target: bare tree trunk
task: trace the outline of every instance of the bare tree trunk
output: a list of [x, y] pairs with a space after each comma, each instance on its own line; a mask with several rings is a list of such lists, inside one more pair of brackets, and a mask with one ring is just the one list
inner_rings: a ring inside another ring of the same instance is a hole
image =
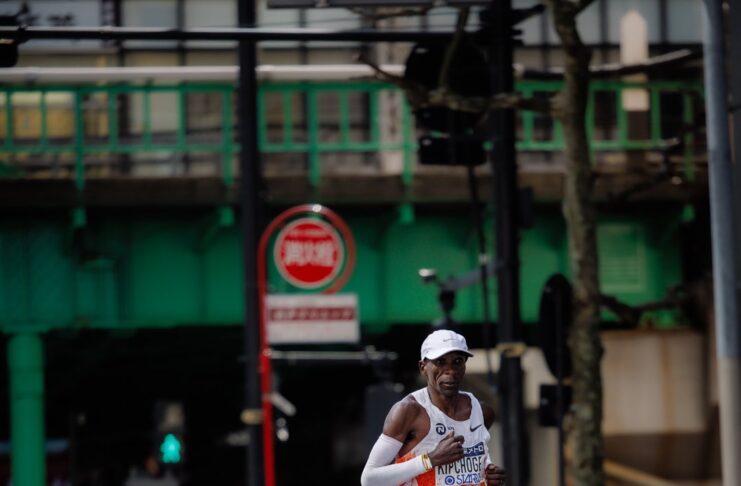
[[563, 125], [565, 143], [566, 173], [563, 210], [567, 225], [574, 294], [574, 315], [569, 339], [573, 364], [573, 400], [569, 422], [569, 443], [571, 450], [573, 478], [576, 486], [599, 486], [604, 485], [602, 428], [602, 387], [600, 363], [603, 350], [599, 334], [600, 299], [596, 234], [596, 211], [593, 200], [593, 175], [585, 122], [586, 107], [588, 98], [590, 50], [581, 42], [576, 25], [576, 16], [589, 2], [576, 3], [568, 0], [549, 0], [555, 26], [565, 52], [564, 89], [554, 101], [554, 113]]

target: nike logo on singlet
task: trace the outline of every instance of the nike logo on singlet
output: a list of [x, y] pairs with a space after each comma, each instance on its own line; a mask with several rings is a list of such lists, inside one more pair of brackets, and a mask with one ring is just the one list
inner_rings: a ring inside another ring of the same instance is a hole
[[475, 427], [470, 427], [470, 432], [474, 432], [476, 430], [483, 425], [481, 424], [480, 424]]

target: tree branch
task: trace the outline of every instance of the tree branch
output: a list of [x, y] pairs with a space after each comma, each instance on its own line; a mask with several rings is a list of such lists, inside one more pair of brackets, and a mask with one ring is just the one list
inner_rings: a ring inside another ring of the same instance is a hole
[[447, 47], [441, 68], [439, 73], [438, 84], [438, 89], [448, 90], [448, 83], [450, 67], [455, 53], [459, 45], [464, 32], [465, 26], [468, 20], [470, 8], [468, 7], [464, 7], [459, 9], [456, 28], [452, 41]]
[[657, 185], [667, 180], [672, 180], [672, 183], [680, 184], [684, 181], [681, 174], [678, 174], [672, 162], [672, 157], [680, 153], [685, 147], [683, 139], [684, 135], [698, 132], [705, 130], [703, 126], [684, 126], [673, 138], [662, 140], [658, 149], [662, 156], [661, 163], [661, 170], [652, 177], [642, 180], [618, 193], [608, 193], [608, 199], [612, 202], [623, 202], [635, 195], [651, 189]]
[[510, 108], [534, 111], [544, 113], [550, 113], [552, 108], [549, 100], [545, 99], [532, 97], [528, 98], [523, 97], [520, 93], [515, 92], [509, 93], [499, 93], [491, 97], [467, 97], [457, 95], [448, 91], [438, 90], [430, 93], [425, 103], [417, 108], [432, 107], [446, 107], [455, 110], [473, 113], [485, 113], [494, 109], [501, 109]]
[[594, 3], [594, 0], [579, 0], [575, 3], [574, 7], [575, 11], [575, 15], [577, 15], [587, 8], [588, 7], [593, 3]]
[[519, 93], [500, 93], [491, 97], [470, 97], [457, 95], [446, 89], [430, 90], [420, 84], [409, 81], [402, 76], [389, 73], [372, 61], [366, 55], [361, 55], [359, 60], [369, 66], [374, 72], [377, 79], [397, 85], [404, 91], [411, 108], [415, 110], [431, 107], [445, 107], [460, 111], [483, 114], [493, 109], [513, 108], [549, 114], [552, 108], [550, 99], [530, 97], [526, 98]]
[[620, 301], [616, 297], [604, 294], [600, 294], [600, 305], [605, 308], [611, 311], [619, 318], [621, 322], [634, 326], [638, 326], [643, 315], [646, 312], [664, 309], [681, 308], [691, 299], [688, 290], [693, 290], [685, 285], [680, 285], [669, 290], [668, 294], [665, 298], [655, 301], [633, 306]]
[[[698, 49], [682, 49], [653, 57], [641, 62], [632, 64], [610, 63], [597, 66], [590, 66], [589, 70], [591, 78], [608, 78], [639, 73], [647, 73], [702, 58], [702, 50]], [[533, 69], [520, 66], [514, 66], [519, 79], [530, 79], [559, 80], [564, 78], [564, 68], [553, 68], [546, 71]]]
[[425, 6], [418, 8], [397, 9], [367, 8], [349, 8], [350, 11], [361, 16], [365, 19], [373, 22], [392, 18], [405, 17], [422, 16], [428, 14], [426, 13], [434, 7], [432, 6]]
[[405, 93], [408, 102], [412, 108], [423, 105], [430, 94], [427, 88], [417, 83], [408, 80], [402, 76], [392, 74], [384, 70], [374, 62], [364, 53], [359, 56], [359, 60], [370, 67], [374, 71], [376, 79], [394, 84], [400, 87]]
[[[570, 17], [575, 19], [581, 12], [592, 4], [595, 0], [545, 0], [545, 2], [551, 9], [555, 13], [559, 13], [565, 16]], [[558, 24], [557, 20], [553, 23]]]

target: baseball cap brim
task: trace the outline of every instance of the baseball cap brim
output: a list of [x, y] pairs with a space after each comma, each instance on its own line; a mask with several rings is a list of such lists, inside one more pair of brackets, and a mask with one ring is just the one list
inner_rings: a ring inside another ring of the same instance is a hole
[[457, 347], [449, 347], [447, 348], [441, 348], [429, 351], [424, 357], [426, 359], [436, 359], [442, 356], [451, 352], [460, 352], [470, 357], [475, 356], [470, 352], [468, 350]]

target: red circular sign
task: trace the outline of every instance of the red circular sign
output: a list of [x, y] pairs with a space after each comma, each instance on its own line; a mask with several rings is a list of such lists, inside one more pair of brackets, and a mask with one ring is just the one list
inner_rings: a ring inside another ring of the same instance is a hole
[[330, 283], [336, 277], [342, 268], [344, 257], [344, 244], [336, 230], [329, 224], [319, 219], [301, 218], [290, 223], [278, 233], [274, 247], [274, 258], [280, 274], [291, 284], [301, 288], [310, 289], [321, 287]]

